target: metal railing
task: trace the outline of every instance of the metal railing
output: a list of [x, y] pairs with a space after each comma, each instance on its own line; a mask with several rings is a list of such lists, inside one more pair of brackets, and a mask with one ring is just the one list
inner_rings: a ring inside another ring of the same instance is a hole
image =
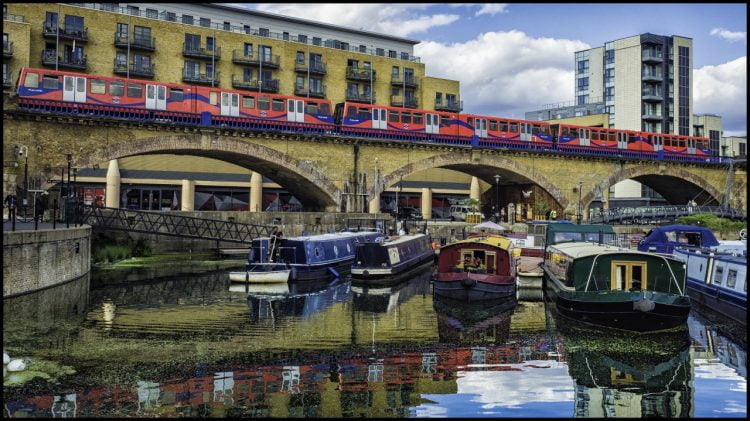
[[403, 76], [391, 75], [391, 85], [397, 85], [416, 88], [418, 85], [417, 78], [413, 76]]
[[212, 48], [189, 45], [183, 42], [183, 55], [188, 56], [201, 58], [206, 59], [211, 59], [212, 57], [217, 60], [219, 60], [221, 55], [221, 47], [214, 47]]
[[115, 74], [126, 74], [129, 72], [130, 75], [134, 75], [144, 77], [154, 77], [155, 73], [155, 64], [145, 65], [142, 64], [137, 66], [132, 62], [129, 66], [125, 63], [115, 59], [113, 69]]
[[130, 44], [130, 49], [137, 49], [149, 51], [155, 51], [155, 37], [141, 37], [129, 36], [115, 32], [114, 37], [114, 43], [116, 47], [120, 47], [125, 48]]
[[376, 95], [373, 93], [372, 95], [364, 93], [346, 91], [346, 101], [362, 102], [366, 102], [368, 103], [372, 101], [372, 103], [376, 103]]
[[8, 58], [13, 56], [14, 44], [14, 42], [4, 42], [3, 49], [3, 51], [4, 57]]
[[448, 111], [459, 112], [463, 110], [463, 100], [459, 101], [447, 101], [449, 100], [444, 101], [435, 99], [435, 110], [440, 111]]
[[42, 61], [43, 65], [51, 66], [55, 66], [56, 55], [58, 60], [57, 62], [58, 66], [75, 68], [82, 69], [87, 69], [87, 56], [85, 55], [82, 57], [71, 57], [67, 55], [57, 56], [56, 51], [54, 50], [42, 50]]
[[405, 98], [399, 95], [391, 96], [391, 105], [399, 107], [416, 108], [418, 106], [418, 102], [416, 98]]
[[746, 220], [746, 211], [718, 206], [685, 206], [661, 206], [639, 207], [629, 207], [609, 209], [600, 208], [591, 210], [589, 223], [607, 223], [633, 221], [671, 221], [682, 216], [687, 216], [700, 213], [708, 213], [721, 217], [736, 220]]
[[220, 72], [215, 72], [211, 74], [205, 73], [193, 72], [187, 71], [189, 70], [183, 67], [183, 81], [187, 82], [209, 84], [213, 83], [214, 85], [218, 86], [220, 81]]
[[12, 75], [9, 71], [7, 74], [4, 74], [3, 81], [3, 88], [5, 89], [14, 87], [13, 86], [13, 80]]
[[[67, 28], [59, 25], [59, 37], [62, 39], [72, 39], [83, 42], [88, 42], [88, 27], [81, 28], [79, 27]], [[49, 38], [58, 36], [58, 27], [50, 24], [46, 22], [43, 22], [43, 36]]]
[[234, 75], [232, 75], [232, 87], [239, 89], [245, 89], [253, 91], [257, 91], [262, 88], [262, 92], [279, 92], [279, 80], [277, 79], [257, 80], [259, 79], [244, 80], [244, 79]]
[[326, 74], [327, 72], [326, 64], [323, 62], [312, 62], [308, 65], [301, 63], [295, 63], [295, 71], [300, 72], [305, 72], [309, 71], [310, 73], [319, 74]]
[[254, 65], [256, 66], [261, 64], [265, 67], [274, 68], [280, 67], [280, 55], [264, 55], [262, 56], [257, 52], [248, 55], [241, 50], [233, 50], [232, 57], [233, 63], [238, 64]]
[[12, 14], [4, 13], [3, 18], [3, 20], [7, 20], [17, 22], [24, 23], [25, 21], [25, 17], [20, 15], [16, 15]]
[[229, 221], [200, 218], [182, 215], [178, 212], [139, 211], [116, 208], [99, 207], [87, 205], [79, 205], [75, 220], [79, 223], [91, 225], [93, 229], [116, 230], [199, 239], [251, 244], [253, 239], [271, 236], [277, 232], [278, 227], [261, 225], [247, 224]]
[[[320, 88], [316, 89], [309, 89], [309, 95], [312, 97], [321, 98], [325, 98], [326, 94], [326, 88], [324, 84]], [[303, 85], [295, 85], [295, 95], [304, 96], [308, 95], [308, 89], [308, 88]]]
[[[368, 81], [372, 80], [374, 82], [377, 78], [377, 72], [374, 70], [363, 68], [359, 68], [348, 66], [346, 72], [346, 78], [348, 79], [364, 81]], [[372, 70], [372, 76], [369, 74]]]

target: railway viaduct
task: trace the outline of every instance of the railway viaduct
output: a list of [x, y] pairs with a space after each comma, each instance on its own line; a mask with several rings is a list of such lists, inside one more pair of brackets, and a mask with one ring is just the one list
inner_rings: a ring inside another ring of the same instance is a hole
[[[106, 168], [119, 158], [149, 154], [174, 154], [207, 157], [227, 161], [259, 173], [278, 183], [300, 200], [307, 210], [335, 212], [379, 212], [379, 194], [403, 178], [430, 168], [448, 168], [469, 174], [495, 186], [495, 174], [500, 175], [499, 190], [533, 186], [537, 200], [544, 200], [563, 217], [575, 216], [580, 199], [585, 216], [590, 203], [599, 197], [607, 208], [609, 187], [622, 180], [633, 179], [653, 188], [672, 204], [684, 204], [694, 198], [702, 204], [723, 204], [728, 190], [729, 207], [747, 210], [747, 178], [745, 168], [735, 168], [730, 179], [727, 165], [703, 164], [578, 156], [496, 149], [480, 149], [461, 146], [343, 137], [335, 135], [313, 135], [249, 132], [210, 128], [178, 127], [166, 124], [130, 122], [75, 116], [43, 115], [16, 110], [11, 101], [4, 101], [3, 128], [4, 174], [4, 191], [12, 179], [23, 180], [23, 164], [13, 153], [15, 146], [21, 144], [29, 146], [29, 174], [42, 173], [51, 177], [67, 165], [66, 154], [73, 154], [72, 166], [79, 168]], [[472, 186], [472, 197], [481, 198], [478, 186]], [[485, 200], [492, 200], [495, 191], [485, 191]], [[14, 158], [19, 165], [8, 165]], [[422, 194], [431, 195], [428, 188]]]

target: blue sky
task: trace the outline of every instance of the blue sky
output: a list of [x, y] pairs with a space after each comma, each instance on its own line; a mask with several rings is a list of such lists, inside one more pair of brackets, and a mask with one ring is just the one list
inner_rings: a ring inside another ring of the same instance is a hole
[[248, 8], [411, 38], [422, 42], [415, 46], [415, 53], [425, 65], [427, 75], [457, 80], [461, 83], [461, 96], [465, 112], [522, 118], [525, 112], [540, 109], [544, 104], [573, 101], [574, 51], [601, 46], [607, 41], [648, 32], [660, 35], [678, 35], [693, 38], [693, 88], [694, 112], [722, 115], [724, 135], [745, 135], [747, 130], [746, 50], [747, 5], [738, 3], [710, 4], [515, 4], [477, 4], [473, 3], [439, 4], [389, 4], [277, 3], [273, 4], [241, 4]]

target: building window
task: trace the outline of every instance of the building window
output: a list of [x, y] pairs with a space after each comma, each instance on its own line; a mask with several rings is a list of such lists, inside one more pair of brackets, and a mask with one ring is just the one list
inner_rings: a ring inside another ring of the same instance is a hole
[[206, 47], [208, 51], [214, 51], [215, 47], [215, 39], [212, 37], [206, 37]]
[[127, 6], [127, 10], [130, 15], [136, 16], [140, 16], [140, 12], [139, 7], [135, 6], [129, 6], [131, 5]]
[[136, 69], [142, 71], [150, 71], [151, 66], [150, 57], [151, 56], [142, 55], [138, 54], [134, 54], [134, 64]]
[[690, 87], [690, 81], [689, 74], [690, 70], [689, 65], [689, 48], [680, 46], [678, 50], [678, 59], [679, 77], [678, 75], [679, 93], [678, 122], [678, 131], [680, 135], [689, 135], [690, 107], [689, 109]]
[[289, 41], [290, 36], [289, 32], [283, 32], [282, 35], [282, 39], [285, 41]]
[[211, 26], [211, 22], [209, 18], [200, 18], [200, 26], [205, 27], [209, 27]]
[[362, 53], [366, 53], [367, 51], [367, 49], [366, 45], [359, 45], [359, 52]]
[[158, 19], [158, 14], [159, 16], [158, 10], [154, 9], [151, 9], [147, 8], [146, 11], [146, 16], [147, 18]]
[[66, 32], [83, 32], [84, 28], [84, 18], [80, 16], [70, 15], [65, 15], [65, 28]]
[[261, 36], [268, 37], [270, 33], [269, 29], [265, 28], [259, 28], [259, 35]]
[[322, 42], [322, 39], [318, 37], [313, 37], [312, 40], [312, 44], [318, 46], [320, 46]]
[[182, 15], [182, 23], [192, 25], [194, 24], [193, 16], [189, 15]]
[[383, 48], [376, 48], [376, 55], [380, 56], [384, 56], [385, 52]]
[[209, 77], [213, 78], [213, 74], [214, 66], [211, 64], [206, 64], [206, 76]]
[[200, 47], [200, 35], [190, 34], [185, 34], [185, 46], [188, 51], [194, 51], [199, 49]]
[[249, 68], [243, 68], [243, 81], [245, 82], [249, 82], [253, 80], [253, 69]]
[[244, 46], [244, 55], [248, 57], [251, 57], [253, 54], [253, 44], [251, 43], [245, 43]]
[[405, 52], [401, 52], [401, 59], [404, 60], [409, 60], [409, 53]]
[[311, 92], [323, 93], [322, 83], [322, 79], [316, 78], [311, 78], [309, 81], [309, 87]]
[[223, 25], [223, 29], [226, 31], [230, 31], [231, 29], [231, 27], [230, 22], [224, 22]]
[[388, 57], [391, 58], [395, 58], [397, 57], [396, 53], [397, 52], [393, 50], [389, 50], [388, 53]]
[[134, 42], [137, 44], [144, 44], [149, 45], [151, 38], [151, 27], [134, 26]]
[[251, 34], [251, 29], [249, 25], [243, 25], [243, 27], [245, 34]]
[[296, 63], [299, 64], [304, 64], [305, 62], [305, 56], [304, 52], [300, 51], [297, 51], [296, 56]]
[[121, 23], [117, 23], [117, 34], [118, 38], [125, 38], [127, 41], [129, 31], [128, 28], [128, 24]]
[[299, 42], [302, 43], [307, 43], [307, 35], [303, 35], [301, 33], [298, 37]]
[[125, 52], [120, 52], [119, 50], [116, 54], [115, 60], [116, 64], [116, 67], [126, 67], [127, 65], [127, 56]]
[[200, 62], [186, 60], [185, 63], [185, 75], [189, 78], [195, 78], [199, 75], [200, 71]]
[[164, 16], [164, 20], [174, 22], [176, 22], [176, 14], [173, 12], [163, 12]]
[[588, 77], [585, 77], [577, 79], [577, 91], [588, 91], [589, 87], [589, 79]]
[[58, 22], [58, 17], [57, 13], [51, 12], [46, 12], [45, 23], [45, 29], [49, 31], [58, 29], [57, 28]]
[[393, 66], [392, 69], [392, 78], [398, 79], [399, 77], [399, 68], [400, 70], [399, 66]]
[[436, 94], [435, 98], [436, 104], [442, 104], [442, 93], [440, 92], [436, 92]]

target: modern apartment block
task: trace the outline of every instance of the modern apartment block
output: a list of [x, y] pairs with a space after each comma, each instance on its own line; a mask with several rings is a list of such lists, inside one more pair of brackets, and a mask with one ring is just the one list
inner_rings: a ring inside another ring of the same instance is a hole
[[[426, 76], [426, 67], [414, 53], [414, 46], [420, 41], [410, 39], [219, 4], [160, 3], [3, 3], [4, 60], [3, 64], [4, 90], [13, 90], [21, 68], [25, 66], [118, 77], [224, 88], [330, 100], [334, 104], [347, 101], [433, 110], [460, 112], [462, 108], [458, 81]], [[134, 156], [120, 161], [119, 168], [123, 181], [121, 206], [145, 209], [169, 209], [180, 193], [182, 179], [195, 179], [195, 209], [201, 208], [201, 203], [221, 209], [237, 209], [236, 203], [246, 203], [252, 172], [234, 165], [197, 157], [176, 157], [169, 155]], [[436, 173], [402, 188], [420, 190], [421, 183], [439, 190], [438, 194], [468, 196], [471, 177], [447, 184], [440, 180], [449, 179]], [[296, 202], [280, 185], [264, 179], [263, 210], [277, 201], [285, 205]], [[79, 180], [84, 187], [94, 189], [97, 196], [104, 192], [106, 171], [81, 168]]]
[[721, 155], [721, 138], [723, 134], [721, 117], [713, 114], [697, 114], [693, 116], [693, 133], [690, 133], [694, 136], [704, 137], [709, 139], [710, 147], [714, 155], [718, 156]]
[[747, 155], [747, 136], [730, 136], [728, 137], [723, 137], [721, 140], [721, 145], [722, 155], [731, 157], [736, 158], [741, 158], [746, 159]]
[[574, 97], [577, 105], [603, 101], [609, 119], [609, 127], [633, 130], [690, 135], [692, 130], [692, 79], [692, 39], [680, 36], [663, 36], [647, 33], [607, 42], [604, 46], [581, 51], [575, 53], [575, 86]]

